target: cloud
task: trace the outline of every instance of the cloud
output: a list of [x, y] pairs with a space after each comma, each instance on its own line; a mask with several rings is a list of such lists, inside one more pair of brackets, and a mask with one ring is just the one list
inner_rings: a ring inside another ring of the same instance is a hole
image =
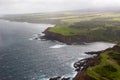
[[69, 10], [79, 9], [92, 8], [104, 7], [108, 7], [119, 6], [120, 4], [120, 0], [0, 0], [0, 12], [1, 14], [18, 13], [22, 13], [37, 12], [41, 12], [54, 11]]

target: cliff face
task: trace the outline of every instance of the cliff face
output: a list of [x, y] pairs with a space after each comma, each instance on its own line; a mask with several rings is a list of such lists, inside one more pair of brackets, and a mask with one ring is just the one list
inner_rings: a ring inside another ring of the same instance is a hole
[[88, 38], [89, 37], [84, 36], [80, 36], [76, 35], [72, 36], [65, 36], [57, 33], [51, 32], [48, 30], [51, 28], [46, 29], [43, 33], [45, 34], [44, 38], [52, 40], [56, 40], [67, 44], [80, 44], [86, 42], [90, 42], [93, 41]]

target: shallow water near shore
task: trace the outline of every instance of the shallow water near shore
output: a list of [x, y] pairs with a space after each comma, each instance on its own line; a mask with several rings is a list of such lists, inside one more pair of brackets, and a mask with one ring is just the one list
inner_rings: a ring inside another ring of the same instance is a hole
[[91, 56], [89, 55], [84, 54], [84, 52], [95, 51], [103, 50], [107, 48], [111, 47], [114, 45], [113, 43], [101, 42], [88, 43], [84, 45], [66, 45], [66, 44], [55, 41], [51, 41], [49, 40], [45, 41], [37, 40], [32, 40], [35, 34], [39, 34], [43, 32], [47, 27], [52, 27], [55, 25], [47, 24], [40, 24], [20, 22], [12, 22], [1, 20], [0, 21], [0, 80], [45, 80], [51, 78], [49, 77], [58, 76], [66, 76], [70, 77], [75, 74], [74, 69], [71, 64], [78, 60], [84, 58]]

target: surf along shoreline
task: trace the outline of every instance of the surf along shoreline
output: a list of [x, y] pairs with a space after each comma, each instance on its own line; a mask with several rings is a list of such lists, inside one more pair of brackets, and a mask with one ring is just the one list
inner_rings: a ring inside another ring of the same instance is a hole
[[[94, 52], [87, 52], [85, 53], [91, 55], [96, 54], [96, 56], [84, 59], [78, 61], [73, 64], [75, 65], [73, 65], [75, 69], [76, 72], [77, 70], [77, 73], [73, 79], [74, 80], [80, 80], [78, 79], [83, 80], [92, 80], [90, 78], [84, 75], [83, 75], [86, 71], [86, 69], [92, 66], [94, 66], [100, 63], [99, 62], [98, 56], [103, 52], [107, 50], [111, 49], [113, 48], [110, 48], [102, 51]], [[63, 41], [58, 40], [58, 41], [63, 42], [70, 45], [74, 43], [75, 42], [78, 42], [74, 44], [82, 44], [80, 43], [82, 42], [78, 43], [79, 42], [74, 40], [72, 42], [71, 38], [67, 37], [63, 37], [61, 38], [61, 36], [57, 34], [60, 40], [61, 39], [65, 40]], [[45, 33], [45, 36], [40, 37], [43, 39], [43, 38], [51, 40], [56, 40], [56, 39], [52, 37], [51, 39], [51, 35], [54, 36], [55, 36], [57, 35], [46, 31], [50, 28], [46, 29], [43, 33]], [[70, 77], [66, 77], [56, 76], [58, 77], [49, 78], [49, 80], [59, 80], [57, 79], [62, 80], [70, 80], [71, 76]], [[94, 41], [86, 41], [82, 40], [82, 41], [87, 42], [96, 42]], [[46, 36], [47, 34], [47, 38]], [[68, 40], [70, 41], [67, 41]]]
[[[74, 76], [72, 76], [73, 80], [93, 80], [92, 78], [85, 74], [87, 74], [87, 69], [94, 66], [98, 65], [100, 62], [100, 54], [101, 54], [107, 51], [114, 49], [116, 46], [113, 46], [113, 48], [109, 48], [101, 51], [93, 52], [85, 52], [85, 54], [92, 55], [93, 55], [92, 57], [87, 58], [79, 60], [80, 61], [75, 62], [73, 66], [74, 66], [75, 70], [76, 72], [77, 70], [77, 74]], [[56, 33], [50, 31], [51, 28], [47, 28], [43, 33], [46, 35], [41, 38], [43, 38], [49, 40], [55, 40], [65, 43], [69, 45], [74, 45], [72, 44], [77, 45], [86, 43], [95, 42], [99, 41], [99, 40], [97, 40], [89, 39], [83, 36], [66, 36]], [[70, 80], [70, 77], [64, 77], [62, 78], [61, 76], [57, 76], [57, 77], [50, 78], [49, 80]], [[107, 41], [105, 42], [109, 42], [111, 41]], [[100, 40], [100, 42], [101, 41], [103, 40]], [[113, 42], [112, 40], [111, 42]], [[96, 55], [95, 57], [94, 55]]]

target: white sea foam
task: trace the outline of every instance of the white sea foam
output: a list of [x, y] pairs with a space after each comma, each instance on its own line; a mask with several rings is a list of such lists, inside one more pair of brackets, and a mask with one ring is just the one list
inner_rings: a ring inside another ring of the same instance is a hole
[[33, 39], [33, 38], [29, 38], [30, 41], [35, 39]]
[[64, 74], [66, 75], [62, 76], [62, 78], [65, 77], [70, 77], [70, 80], [74, 80], [72, 78], [76, 76], [77, 72], [73, 71], [73, 72], [69, 74]]
[[[38, 80], [49, 80], [49, 78], [38, 78], [40, 79], [35, 79]], [[34, 78], [33, 80], [35, 80]]]
[[40, 33], [42, 34], [34, 34], [32, 38], [29, 38], [29, 40], [43, 40], [39, 38], [42, 36], [44, 36], [44, 34]]
[[50, 47], [51, 48], [61, 48], [66, 46], [68, 45], [62, 44], [64, 45], [58, 44], [55, 45]]

